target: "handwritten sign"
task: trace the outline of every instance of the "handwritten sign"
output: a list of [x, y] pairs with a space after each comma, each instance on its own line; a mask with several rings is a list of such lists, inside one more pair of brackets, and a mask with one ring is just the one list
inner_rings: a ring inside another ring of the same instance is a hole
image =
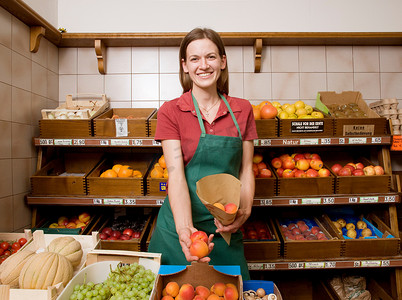
[[402, 135], [400, 136], [394, 136], [392, 137], [392, 141], [391, 150], [396, 151], [402, 151]]

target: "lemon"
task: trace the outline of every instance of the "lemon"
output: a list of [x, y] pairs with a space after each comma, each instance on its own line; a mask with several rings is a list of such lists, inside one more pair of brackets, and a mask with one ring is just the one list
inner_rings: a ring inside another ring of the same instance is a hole
[[292, 104], [288, 106], [284, 109], [290, 116], [290, 114], [294, 114], [296, 112], [296, 108], [294, 104]]
[[281, 104], [279, 102], [275, 101], [273, 101], [272, 104], [274, 107], [278, 109], [279, 108], [281, 108]]
[[324, 118], [324, 116], [321, 112], [315, 111], [311, 113], [311, 116], [314, 118]]
[[303, 115], [307, 115], [308, 113], [306, 109], [304, 108], [298, 108], [295, 113], [297, 116]]
[[282, 111], [279, 115], [279, 118], [282, 119], [288, 119], [289, 115], [286, 111]]
[[296, 110], [302, 108], [306, 107], [305, 106], [305, 103], [303, 101], [299, 100], [300, 101], [296, 101], [294, 104], [296, 108]]
[[286, 103], [282, 105], [282, 109], [284, 110], [291, 104], [288, 103]]
[[292, 113], [294, 114], [289, 114], [288, 119], [297, 119], [298, 118], [296, 114]]
[[313, 110], [312, 106], [308, 105], [305, 105], [304, 109], [306, 109], [307, 113], [310, 114], [314, 111]]

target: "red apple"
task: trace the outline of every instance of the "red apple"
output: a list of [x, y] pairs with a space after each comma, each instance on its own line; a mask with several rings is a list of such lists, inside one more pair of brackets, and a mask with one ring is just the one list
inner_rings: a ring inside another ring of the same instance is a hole
[[141, 234], [141, 232], [139, 231], [134, 231], [133, 236], [132, 234], [132, 238], [138, 238], [136, 239], [140, 238]]
[[325, 168], [321, 168], [318, 172], [319, 177], [328, 177], [330, 176], [330, 172], [329, 170]]
[[118, 240], [118, 238], [113, 236], [111, 236], [106, 239], [108, 240]]
[[361, 162], [359, 162], [355, 164], [356, 169], [360, 169], [363, 170], [364, 166]]
[[363, 169], [363, 170], [366, 176], [371, 176], [375, 175], [375, 170], [373, 166], [368, 166]]
[[301, 234], [301, 230], [298, 228], [293, 228], [291, 231], [293, 235]]
[[335, 164], [331, 167], [331, 169], [337, 176], [338, 174], [340, 169], [342, 169], [342, 165], [341, 165], [337, 163]]
[[310, 167], [316, 170], [320, 170], [323, 166], [323, 162], [321, 160], [317, 160], [313, 159], [310, 162]]
[[314, 169], [311, 169], [311, 168], [307, 170], [306, 173], [307, 177], [318, 177], [319, 175], [318, 176], [318, 171]]
[[101, 233], [107, 234], [109, 237], [112, 233], [112, 229], [110, 227], [106, 227], [102, 229]]
[[340, 176], [351, 176], [352, 174], [352, 172], [350, 168], [348, 168], [344, 167], [340, 169], [337, 175]]
[[304, 170], [304, 171], [308, 169], [310, 165], [308, 161], [309, 160], [302, 158], [304, 159], [299, 159], [296, 163], [295, 167], [300, 170]]
[[288, 154], [283, 154], [278, 157], [283, 161], [284, 159], [285, 161], [285, 159], [290, 157], [290, 158], [292, 157]]
[[295, 174], [294, 172], [294, 177], [299, 177], [297, 178], [303, 177], [307, 177], [307, 176], [304, 170], [302, 170], [296, 169]]
[[299, 153], [297, 153], [293, 158], [295, 162], [299, 161], [300, 159], [304, 159], [304, 155]]
[[349, 168], [352, 173], [354, 169], [355, 171], [355, 169], [352, 165], [348, 164], [347, 164], [343, 167], [345, 168]]
[[301, 220], [297, 221], [296, 224], [298, 226], [307, 224], [305, 222], [305, 221]]
[[253, 157], [253, 162], [257, 164], [261, 162], [263, 160], [263, 156], [261, 154], [257, 153], [255, 153]]
[[265, 168], [260, 170], [260, 174], [257, 176], [260, 178], [268, 178], [272, 177], [272, 174], [270, 170]]
[[361, 176], [365, 175], [363, 170], [361, 169], [355, 169], [352, 173], [353, 176]]
[[277, 169], [282, 167], [282, 160], [280, 158], [276, 157], [271, 160], [271, 165], [275, 168]]
[[296, 241], [297, 240], [305, 240], [304, 236], [300, 234], [296, 235], [294, 235]]
[[311, 159], [312, 158], [312, 154], [310, 153], [304, 153], [304, 157], [307, 159]]
[[311, 155], [311, 159], [314, 160], [322, 160], [320, 156], [318, 154], [314, 153], [312, 154]]
[[249, 230], [247, 233], [248, 238], [251, 239], [257, 239], [257, 232], [254, 230]]
[[99, 236], [99, 237], [101, 240], [105, 240], [108, 239], [109, 235], [108, 235], [104, 233], [100, 233]]
[[320, 228], [317, 226], [313, 226], [311, 229], [311, 233], [316, 235], [319, 231], [320, 233]]
[[130, 240], [131, 238], [131, 236], [124, 234], [123, 233], [120, 237], [121, 240]]
[[192, 233], [190, 237], [191, 241], [192, 242], [193, 242], [198, 239], [202, 240], [206, 243], [208, 243], [208, 235], [203, 231], [197, 231], [193, 233]]
[[126, 228], [123, 232], [123, 235], [129, 235], [127, 236], [131, 237], [134, 231], [130, 228]]
[[295, 223], [289, 223], [288, 225], [288, 229], [291, 230], [298, 227], [297, 226]]
[[[353, 167], [355, 169], [356, 169], [356, 165], [354, 163], [350, 162], [346, 164], [349, 165]], [[353, 170], [352, 171], [353, 173]]]
[[259, 170], [264, 169], [268, 168], [267, 167], [267, 165], [263, 162], [261, 162], [257, 164], [257, 166]]
[[385, 172], [384, 171], [383, 167], [382, 167], [378, 165], [376, 166], [374, 166], [375, 174], [376, 175], [384, 175]]
[[285, 169], [282, 174], [282, 177], [287, 178], [294, 177], [294, 172], [290, 169]]
[[76, 228], [76, 225], [78, 225], [74, 222], [70, 222], [65, 225], [66, 227], [67, 228], [72, 229]]
[[121, 235], [121, 232], [117, 230], [113, 230], [111, 236], [112, 237], [117, 237], [115, 238], [119, 239]]
[[299, 227], [300, 231], [304, 233], [304, 232], [308, 231], [309, 227], [305, 224], [303, 224], [299, 225]]
[[276, 170], [279, 177], [284, 177], [282, 176], [283, 174], [284, 169], [283, 168], [279, 168]]
[[254, 163], [253, 163], [252, 167], [254, 175], [254, 177], [257, 177], [259, 173], [258, 165]]

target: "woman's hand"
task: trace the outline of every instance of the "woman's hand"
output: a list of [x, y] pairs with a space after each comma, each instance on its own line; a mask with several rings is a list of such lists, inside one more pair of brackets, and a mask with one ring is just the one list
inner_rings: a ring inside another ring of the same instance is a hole
[[[187, 261], [191, 262], [192, 261], [209, 262], [210, 258], [207, 256], [200, 258], [196, 256], [191, 255], [190, 250], [191, 243], [192, 243], [190, 238], [191, 234], [197, 231], [197, 229], [193, 227], [191, 228], [184, 228], [179, 230], [178, 232], [180, 245], [181, 245], [182, 249]], [[214, 236], [212, 233], [208, 238], [208, 244], [209, 252], [210, 254], [212, 250], [214, 246], [212, 242]]]
[[226, 226], [222, 224], [219, 220], [215, 219], [214, 221], [217, 228], [216, 232], [219, 233], [233, 233], [237, 232], [240, 228], [246, 221], [250, 215], [250, 213], [246, 213], [246, 211], [245, 210], [240, 208], [237, 213], [234, 222]]

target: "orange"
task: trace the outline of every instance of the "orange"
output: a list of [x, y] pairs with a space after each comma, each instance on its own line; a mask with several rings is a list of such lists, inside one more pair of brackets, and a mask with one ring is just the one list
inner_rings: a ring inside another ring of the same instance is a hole
[[254, 107], [253, 109], [254, 119], [256, 120], [261, 119], [261, 115], [260, 110], [258, 107]]
[[122, 166], [119, 171], [118, 176], [119, 177], [131, 177], [133, 173], [133, 169], [131, 167], [127, 166]]
[[119, 173], [119, 171], [122, 166], [121, 164], [116, 164], [111, 168], [117, 173]]
[[166, 163], [164, 157], [164, 155], [163, 155], [159, 158], [158, 162], [161, 167], [165, 169], [166, 167]]
[[258, 104], [258, 106], [260, 109], [265, 105], [270, 104], [268, 105], [272, 105], [270, 101], [262, 101], [262, 102]]
[[140, 178], [143, 177], [142, 173], [138, 170], [134, 170], [132, 174], [132, 177]]
[[106, 177], [110, 178], [113, 177], [117, 177], [117, 173], [113, 170], [111, 169], [109, 169], [105, 171], [99, 176], [102, 177]]
[[263, 119], [274, 119], [276, 117], [277, 113], [277, 109], [273, 106], [270, 104], [268, 105], [264, 105], [263, 108], [262, 106], [260, 112], [262, 120]]
[[163, 168], [162, 168], [158, 165], [157, 167], [156, 164], [151, 172], [151, 178], [163, 178]]

